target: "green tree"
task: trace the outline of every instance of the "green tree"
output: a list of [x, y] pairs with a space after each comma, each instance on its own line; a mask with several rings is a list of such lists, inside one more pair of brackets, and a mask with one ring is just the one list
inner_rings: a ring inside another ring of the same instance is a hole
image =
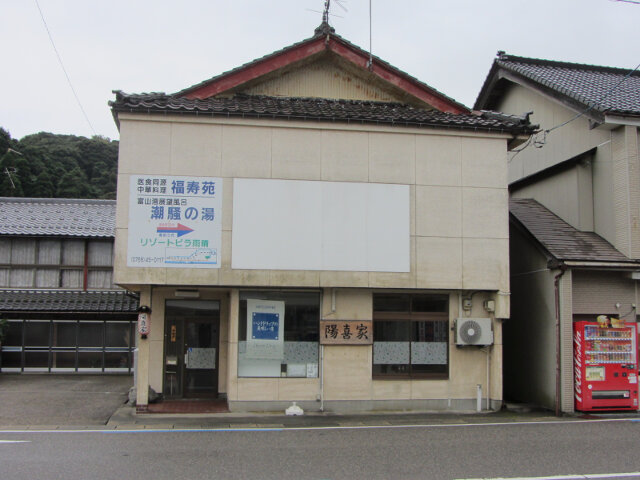
[[42, 172], [37, 176], [35, 184], [31, 191], [31, 196], [37, 198], [50, 198], [55, 197], [56, 192], [56, 188], [49, 174], [46, 170], [42, 170]]
[[[89, 138], [71, 135], [60, 135], [44, 132], [28, 135], [19, 140], [12, 139], [8, 131], [0, 127], [0, 195], [8, 196], [49, 197], [53, 196], [85, 198], [115, 198], [118, 150], [119, 143], [100, 136]], [[9, 148], [19, 151], [22, 155], [6, 151]], [[11, 178], [5, 173], [5, 167], [11, 174]]]
[[58, 183], [55, 198], [90, 198], [92, 192], [87, 178], [83, 171], [78, 166], [63, 175]]
[[0, 126], [0, 158], [6, 153], [9, 148], [11, 148], [12, 142], [11, 136], [10, 136], [9, 132], [4, 129]]

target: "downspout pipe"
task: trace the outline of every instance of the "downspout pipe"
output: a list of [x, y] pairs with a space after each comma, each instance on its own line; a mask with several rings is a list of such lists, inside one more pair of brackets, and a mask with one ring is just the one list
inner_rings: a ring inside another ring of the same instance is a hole
[[561, 330], [560, 291], [559, 285], [561, 277], [562, 277], [568, 268], [562, 263], [558, 267], [560, 271], [554, 278], [555, 306], [555, 318], [556, 340], [556, 382], [555, 405], [555, 415], [559, 417], [561, 408], [560, 400], [561, 394]]

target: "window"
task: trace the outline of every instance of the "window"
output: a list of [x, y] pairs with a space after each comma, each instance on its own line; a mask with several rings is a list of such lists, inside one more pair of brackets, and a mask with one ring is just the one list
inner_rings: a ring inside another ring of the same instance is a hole
[[316, 378], [318, 374], [320, 292], [264, 292], [253, 291], [240, 293], [239, 320], [238, 377], [301, 377]]
[[93, 320], [86, 318], [79, 320], [70, 319], [62, 315], [54, 319], [29, 318], [25, 319], [15, 318], [9, 319], [8, 333], [3, 342], [1, 349], [1, 369], [6, 372], [27, 371], [60, 372], [75, 371], [112, 372], [130, 373], [133, 366], [133, 349], [136, 323], [133, 319], [117, 318], [106, 320], [97, 319], [104, 314], [98, 314]]
[[448, 349], [449, 331], [448, 308], [448, 295], [442, 295], [374, 294], [373, 307], [374, 331], [373, 360], [373, 376], [380, 378], [386, 377], [431, 378], [448, 378], [448, 364], [449, 354]]
[[0, 240], [0, 287], [19, 288], [53, 288], [76, 289], [114, 289], [112, 278], [113, 241], [109, 240], [41, 239], [17, 238]]

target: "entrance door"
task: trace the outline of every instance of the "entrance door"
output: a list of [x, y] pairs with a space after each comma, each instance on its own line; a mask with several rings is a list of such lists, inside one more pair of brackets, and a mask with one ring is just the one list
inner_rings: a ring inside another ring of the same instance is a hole
[[165, 318], [165, 358], [164, 393], [166, 397], [212, 398], [217, 396], [218, 388], [219, 321], [219, 302], [202, 300], [171, 300], [166, 303]]

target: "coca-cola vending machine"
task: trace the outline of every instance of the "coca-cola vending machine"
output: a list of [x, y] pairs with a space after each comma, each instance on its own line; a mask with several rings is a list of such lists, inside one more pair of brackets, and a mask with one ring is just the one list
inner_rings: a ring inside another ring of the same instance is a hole
[[613, 319], [599, 317], [599, 322], [578, 321], [574, 325], [575, 410], [585, 411], [638, 410], [638, 371], [636, 341], [636, 323], [626, 323]]

